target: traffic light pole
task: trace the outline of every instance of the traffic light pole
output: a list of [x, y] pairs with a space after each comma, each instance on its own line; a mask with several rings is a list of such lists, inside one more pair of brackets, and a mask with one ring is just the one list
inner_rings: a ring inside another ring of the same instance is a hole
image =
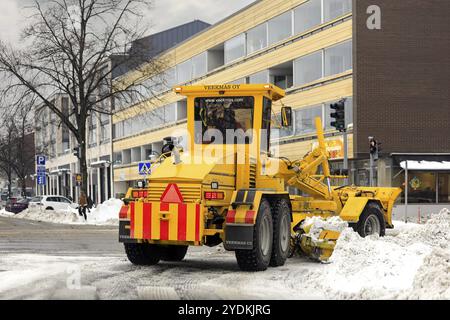
[[370, 187], [373, 187], [374, 185], [374, 156], [371, 152], [370, 154]]
[[349, 185], [349, 169], [348, 150], [348, 134], [346, 128], [343, 133], [344, 147], [344, 158], [343, 169], [348, 171], [347, 178], [343, 181], [345, 181], [345, 185]]

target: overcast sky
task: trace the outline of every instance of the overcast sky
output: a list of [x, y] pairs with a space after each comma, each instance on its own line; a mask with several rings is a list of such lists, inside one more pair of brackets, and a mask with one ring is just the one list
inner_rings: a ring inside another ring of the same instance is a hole
[[[154, 0], [154, 9], [148, 13], [148, 18], [152, 26], [152, 32], [157, 32], [197, 19], [213, 24], [253, 2], [255, 0], [228, 0], [224, 1], [210, 0]], [[0, 0], [0, 40], [17, 41], [20, 31], [26, 23], [26, 12], [21, 8], [33, 2], [33, 0]], [[44, 2], [47, 0], [39, 0]]]

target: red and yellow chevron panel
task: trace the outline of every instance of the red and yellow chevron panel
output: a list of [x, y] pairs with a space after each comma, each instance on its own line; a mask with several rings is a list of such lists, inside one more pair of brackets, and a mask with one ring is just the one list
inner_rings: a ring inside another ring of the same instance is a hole
[[252, 210], [247, 210], [240, 209], [236, 210], [229, 210], [227, 215], [226, 222], [226, 223], [233, 224], [256, 224], [256, 220], [257, 216], [256, 211]]
[[203, 221], [202, 208], [200, 204], [180, 203], [141, 202], [130, 202], [130, 223], [131, 239], [142, 240], [163, 241], [186, 242], [201, 242], [204, 228]]

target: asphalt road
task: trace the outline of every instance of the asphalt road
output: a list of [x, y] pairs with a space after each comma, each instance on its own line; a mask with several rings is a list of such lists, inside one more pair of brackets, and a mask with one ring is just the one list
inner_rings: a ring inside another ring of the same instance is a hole
[[80, 226], [63, 225], [0, 217], [0, 253], [5, 254], [10, 253], [49, 254], [87, 256], [103, 256], [123, 254], [123, 247], [118, 241], [118, 227], [112, 227]]
[[271, 269], [262, 273], [246, 273], [239, 270], [233, 253], [227, 252], [221, 247], [211, 248], [190, 248], [185, 261], [176, 263], [162, 262], [156, 266], [140, 267], [132, 265], [125, 256], [122, 245], [118, 243], [118, 232], [116, 227], [104, 227], [60, 225], [0, 217], [0, 299], [142, 299], [146, 300], [171, 299], [191, 300], [204, 299], [264, 299], [323, 298], [323, 294], [313, 295], [298, 290], [298, 285], [306, 280], [311, 269], [324, 267], [305, 260], [291, 259], [285, 267]]

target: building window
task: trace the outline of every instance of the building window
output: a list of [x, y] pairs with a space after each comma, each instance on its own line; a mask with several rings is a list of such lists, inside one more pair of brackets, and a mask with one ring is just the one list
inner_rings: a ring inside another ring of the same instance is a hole
[[70, 153], [70, 132], [65, 125], [64, 127], [63, 125], [62, 134], [62, 153]]
[[163, 124], [170, 124], [176, 122], [177, 119], [176, 114], [177, 109], [177, 105], [176, 103], [172, 103], [164, 107], [163, 106], [164, 114]]
[[434, 173], [416, 172], [413, 171], [409, 173], [409, 180], [408, 203], [436, 203], [436, 176]]
[[106, 124], [101, 126], [101, 144], [104, 144], [109, 142], [110, 140], [110, 136], [109, 130], [110, 132], [110, 125], [108, 124]]
[[294, 10], [294, 28], [295, 34], [299, 34], [303, 33], [312, 28], [321, 24], [322, 15], [321, 4], [321, 0], [309, 0], [309, 1], [301, 5]]
[[192, 66], [193, 70], [192, 73], [192, 77], [193, 79], [198, 78], [205, 75], [207, 72], [207, 54], [208, 53], [204, 52], [192, 58]]
[[243, 77], [245, 78], [241, 78], [227, 83], [228, 84], [247, 84], [247, 77]]
[[97, 144], [97, 129], [95, 128], [91, 128], [89, 132], [89, 147], [95, 147]]
[[316, 131], [315, 125], [315, 121], [316, 117], [322, 118], [322, 105], [321, 105], [303, 109], [299, 109], [295, 111], [295, 121], [294, 125], [295, 131], [294, 130], [295, 135], [303, 135], [313, 133]]
[[349, 41], [342, 43], [332, 47], [325, 49], [325, 76], [329, 76], [341, 73], [346, 71], [352, 69], [352, 41]]
[[322, 50], [317, 52], [294, 60], [294, 86], [301, 86], [319, 79], [323, 77], [322, 58]]
[[262, 24], [252, 29], [247, 32], [247, 54], [250, 54], [256, 51], [263, 49], [267, 47], [267, 24]]
[[177, 121], [179, 121], [187, 119], [187, 100], [180, 100], [182, 101], [178, 101], [176, 105], [177, 105]]
[[439, 173], [438, 176], [438, 199], [439, 203], [450, 203], [450, 173]]
[[269, 79], [269, 77], [268, 70], [263, 70], [265, 71], [259, 72], [249, 76], [249, 80], [248, 83], [251, 84], [264, 84], [268, 83]]
[[124, 123], [123, 121], [116, 124], [115, 123], [113, 127], [114, 133], [114, 138], [116, 139], [120, 138], [124, 136]]
[[224, 51], [225, 59], [225, 64], [227, 64], [233, 61], [245, 56], [246, 54], [246, 47], [245, 34], [242, 34], [229, 40], [225, 42], [225, 47]]
[[285, 89], [289, 88], [293, 86], [293, 62], [291, 61], [272, 67], [269, 71], [269, 75], [270, 83], [271, 83], [283, 89]]
[[[446, 173], [429, 172], [421, 171], [408, 171], [408, 203], [413, 204], [427, 204], [448, 203], [450, 199], [449, 188], [449, 178], [450, 174]], [[405, 203], [405, 174], [404, 171], [402, 173], [396, 176], [393, 180], [393, 185], [403, 188], [403, 192], [401, 196], [401, 203]]]
[[190, 81], [192, 78], [192, 61], [188, 60], [176, 66], [177, 78], [177, 83], [180, 84]]
[[269, 45], [276, 43], [292, 36], [292, 15], [291, 11], [290, 11], [277, 17], [272, 19], [268, 21], [269, 37]]
[[108, 124], [110, 121], [110, 115], [102, 113], [100, 115], [100, 120], [102, 125]]
[[324, 22], [327, 22], [333, 20], [338, 17], [342, 16], [351, 12], [352, 10], [352, 0], [323, 0], [324, 8], [323, 7], [324, 15]]

